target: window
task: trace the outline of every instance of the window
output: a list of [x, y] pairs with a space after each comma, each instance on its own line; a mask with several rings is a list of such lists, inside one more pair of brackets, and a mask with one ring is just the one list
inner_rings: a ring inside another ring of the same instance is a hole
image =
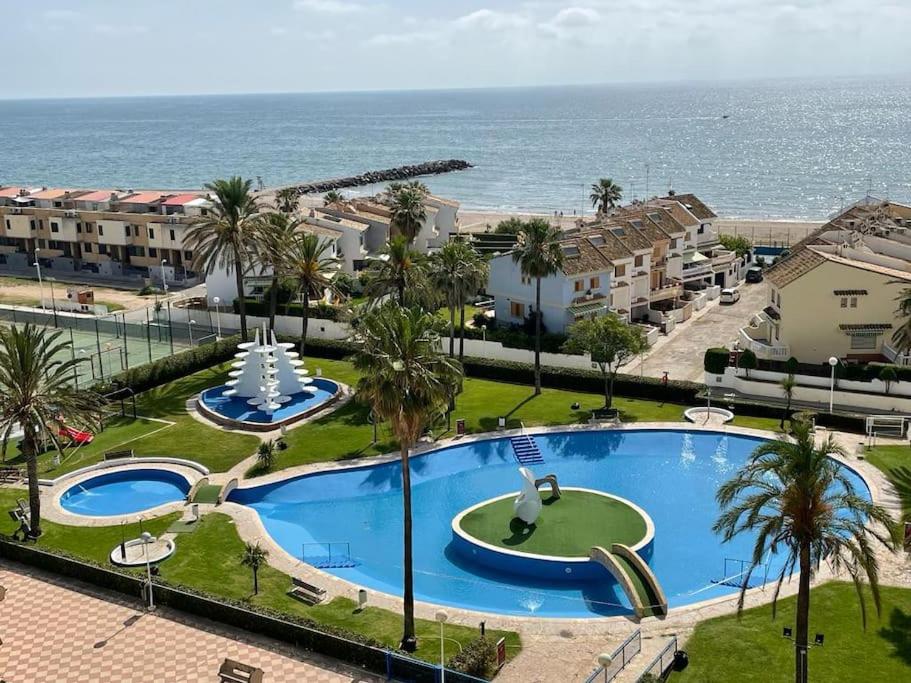
[[158, 252], [157, 248], [150, 247], [149, 250], [149, 257], [153, 258], [157, 258]]
[[9, 219], [6, 219], [6, 226], [7, 230], [11, 230], [12, 227]]
[[626, 264], [621, 264], [616, 266], [614, 271], [615, 277], [621, 277], [625, 276], [626, 272]]
[[644, 256], [640, 255], [639, 255], [635, 257], [635, 267], [642, 267], [644, 263]]
[[850, 307], [853, 308], [857, 308], [858, 301], [858, 297], [851, 297], [850, 300]]
[[184, 251], [184, 259], [190, 262], [193, 258], [193, 252], [191, 251]]
[[848, 301], [847, 297], [841, 297], [840, 302], [840, 307], [843, 308], [847, 308], [848, 302]]
[[851, 340], [850, 349], [875, 349], [877, 345], [877, 337], [872, 335], [851, 335]]
[[35, 220], [30, 220], [30, 229], [34, 231], [37, 228]]
[[42, 239], [39, 239], [38, 241], [38, 245], [40, 249], [42, 249], [46, 248], [46, 241]]
[[92, 253], [92, 244], [90, 243], [85, 243], [83, 246], [83, 251], [86, 253]]
[[127, 253], [132, 256], [143, 257], [145, 256], [145, 248], [142, 246], [135, 245], [131, 245], [127, 247]]
[[580, 292], [584, 290], [585, 288], [584, 280], [580, 279], [581, 280], [575, 280], [574, 283], [574, 291], [576, 292]]
[[106, 244], [99, 244], [98, 249], [98, 253], [104, 255], [108, 253], [108, 248]]
[[51, 232], [54, 233], [58, 233], [59, 231], [59, 223], [56, 221], [52, 221], [50, 222]]
[[521, 303], [515, 302], [511, 302], [510, 307], [510, 315], [515, 318], [525, 318], [525, 305]]
[[171, 241], [175, 241], [175, 233], [174, 229], [170, 229], [169, 231], [170, 235], [170, 239]]
[[89, 234], [93, 232], [93, 227], [91, 223], [86, 223], [85, 226], [85, 231], [88, 235]]
[[154, 239], [154, 229], [150, 227], [147, 228], [148, 234], [148, 238], [150, 239]]
[[103, 225], [99, 223], [98, 226], [98, 233], [100, 236], [104, 236]]
[[126, 225], [125, 227], [124, 225], [125, 232], [125, 236], [129, 237], [131, 234], [131, 227], [130, 225]]
[[82, 233], [83, 231], [83, 226], [81, 222], [77, 222], [76, 227], [77, 233]]
[[595, 276], [590, 279], [590, 289], [596, 289], [600, 288], [600, 278], [599, 276]]

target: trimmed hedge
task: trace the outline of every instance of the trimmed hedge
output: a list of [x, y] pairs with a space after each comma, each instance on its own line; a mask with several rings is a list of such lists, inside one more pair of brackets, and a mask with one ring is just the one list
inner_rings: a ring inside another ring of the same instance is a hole
[[[349, 316], [347, 309], [329, 305], [321, 302], [310, 306], [310, 320], [320, 319], [337, 322], [347, 320]], [[252, 299], [246, 299], [246, 314], [251, 316], [264, 317], [269, 317], [269, 300], [259, 301]], [[276, 311], [277, 315], [296, 317], [302, 317], [303, 306], [298, 302], [279, 304]], [[239, 315], [239, 301], [235, 299], [233, 306], [234, 313]]]
[[493, 641], [482, 635], [473, 640], [447, 662], [448, 667], [465, 673], [471, 676], [486, 677], [492, 673], [496, 657], [496, 647]]
[[723, 374], [728, 366], [730, 358], [730, 351], [725, 348], [716, 348], [707, 349], [704, 356], [704, 371], [714, 374]]

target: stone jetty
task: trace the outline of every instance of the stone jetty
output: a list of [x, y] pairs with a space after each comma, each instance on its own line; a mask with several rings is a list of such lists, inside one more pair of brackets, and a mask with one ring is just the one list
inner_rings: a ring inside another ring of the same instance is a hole
[[288, 186], [296, 189], [300, 195], [319, 193], [346, 188], [393, 181], [400, 181], [421, 176], [441, 174], [470, 168], [474, 166], [467, 161], [455, 159], [433, 161], [387, 169], [367, 172], [354, 176], [312, 182]]

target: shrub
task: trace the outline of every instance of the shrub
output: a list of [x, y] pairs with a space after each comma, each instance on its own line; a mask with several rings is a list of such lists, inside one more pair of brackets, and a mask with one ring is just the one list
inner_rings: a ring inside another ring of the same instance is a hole
[[462, 650], [448, 661], [449, 668], [480, 678], [486, 678], [491, 672], [495, 661], [496, 649], [494, 642], [482, 635], [464, 646]]
[[146, 285], [139, 290], [139, 296], [148, 296], [153, 295], [160, 294], [162, 290], [158, 287], [154, 285]]
[[898, 381], [898, 374], [894, 366], [886, 365], [879, 370], [878, 379], [885, 383], [886, 387], [886, 393], [889, 392], [892, 383]]
[[[347, 320], [348, 312], [346, 308], [335, 306], [321, 301], [310, 305], [310, 319], [323, 319], [337, 322]], [[246, 299], [246, 314], [252, 316], [268, 317], [269, 312], [268, 298], [262, 301], [251, 299]], [[276, 314], [297, 317], [302, 317], [302, 304], [298, 302], [279, 304]], [[239, 311], [239, 302], [235, 300], [234, 307], [235, 314]]]
[[483, 311], [478, 311], [473, 315], [472, 321], [475, 328], [479, 328], [484, 325], [490, 330], [496, 329], [496, 318], [489, 318]]
[[271, 439], [261, 443], [257, 450], [257, 461], [258, 467], [264, 471], [270, 471], [274, 465], [276, 456], [276, 449], [277, 447], [275, 441]]
[[704, 356], [704, 368], [706, 372], [714, 374], [723, 374], [728, 366], [730, 357], [730, 352], [727, 348], [719, 347], [707, 349]]
[[360, 296], [363, 292], [363, 287], [359, 279], [348, 273], [344, 272], [338, 272], [334, 278], [333, 283], [337, 291], [345, 297]]
[[800, 366], [799, 361], [795, 357], [791, 356], [785, 363], [785, 368], [788, 374], [791, 375], [797, 374]]
[[739, 367], [745, 369], [748, 379], [750, 375], [750, 371], [757, 368], [757, 358], [755, 354], [752, 350], [748, 349], [743, 351], [739, 359]]
[[719, 237], [719, 241], [724, 248], [735, 252], [737, 257], [741, 257], [751, 250], [753, 244], [745, 237], [726, 234], [721, 234]]

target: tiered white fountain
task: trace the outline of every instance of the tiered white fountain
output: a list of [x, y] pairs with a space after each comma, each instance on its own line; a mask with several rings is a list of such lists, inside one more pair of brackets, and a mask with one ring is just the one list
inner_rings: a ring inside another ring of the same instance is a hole
[[253, 342], [241, 343], [230, 373], [231, 379], [225, 384], [229, 387], [223, 395], [247, 399], [248, 404], [269, 415], [291, 400], [291, 395], [303, 392], [316, 393], [315, 387], [310, 386], [312, 382], [297, 353], [291, 350], [295, 344], [277, 342], [274, 331], [269, 335], [264, 324], [261, 337], [258, 328]]

